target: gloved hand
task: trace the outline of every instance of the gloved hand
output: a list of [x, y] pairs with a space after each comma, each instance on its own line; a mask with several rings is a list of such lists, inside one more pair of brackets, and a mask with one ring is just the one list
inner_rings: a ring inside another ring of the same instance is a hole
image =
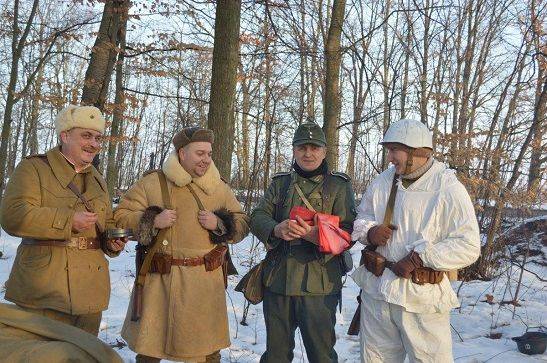
[[382, 246], [386, 245], [388, 240], [391, 238], [393, 230], [397, 230], [397, 227], [391, 224], [388, 226], [381, 224], [370, 228], [367, 234], [367, 238], [370, 244], [378, 246]]
[[411, 277], [413, 271], [417, 268], [423, 267], [423, 262], [418, 253], [412, 251], [406, 256], [402, 259], [395, 263], [390, 269], [398, 276], [403, 278], [407, 278], [407, 279]]

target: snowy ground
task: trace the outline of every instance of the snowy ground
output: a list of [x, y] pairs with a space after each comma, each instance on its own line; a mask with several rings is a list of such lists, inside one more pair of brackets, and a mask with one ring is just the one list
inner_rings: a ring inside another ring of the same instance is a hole
[[[453, 329], [454, 357], [456, 362], [547, 362], [547, 354], [530, 356], [519, 353], [516, 344], [510, 338], [522, 335], [528, 326], [531, 331], [541, 326], [547, 326], [547, 285], [531, 273], [525, 272], [519, 296], [520, 307], [515, 308], [511, 305], [499, 305], [500, 301], [511, 299], [521, 270], [514, 269], [506, 271], [499, 279], [488, 282], [477, 281], [466, 283], [460, 288], [459, 295], [462, 306], [451, 313], [451, 322]], [[232, 343], [230, 348], [222, 351], [222, 362], [258, 362], [261, 354], [265, 349], [265, 332], [261, 305], [250, 306], [246, 326], [240, 324], [243, 312], [244, 302], [242, 295], [233, 290], [240, 277], [235, 276], [230, 278], [227, 297]], [[120, 334], [133, 280], [134, 242], [130, 242], [119, 258], [110, 260], [112, 291], [109, 309], [103, 313], [100, 338], [113, 345], [122, 340]], [[342, 312], [337, 314], [337, 342], [335, 347], [339, 355], [340, 362], [359, 362], [359, 343], [357, 337], [348, 336], [346, 332], [356, 306], [355, 298], [359, 290], [349, 277], [343, 290], [343, 303]], [[19, 240], [1, 231], [0, 240], [0, 251], [4, 253], [0, 263], [0, 301], [3, 301], [4, 291], [3, 284], [7, 280]], [[249, 236], [234, 248], [234, 260], [240, 273], [244, 273], [248, 270], [245, 257], [253, 244], [253, 237]], [[307, 362], [302, 342], [298, 335], [295, 352], [295, 362]], [[545, 280], [547, 268], [534, 264], [530, 264], [526, 267]], [[135, 354], [125, 346], [117, 351], [128, 363], [134, 361]], [[359, 257], [358, 245], [352, 251], [356, 265]], [[501, 332], [499, 340], [486, 337]], [[486, 294], [492, 295], [491, 304], [486, 301]], [[454, 284], [455, 290], [461, 286], [459, 282]]]

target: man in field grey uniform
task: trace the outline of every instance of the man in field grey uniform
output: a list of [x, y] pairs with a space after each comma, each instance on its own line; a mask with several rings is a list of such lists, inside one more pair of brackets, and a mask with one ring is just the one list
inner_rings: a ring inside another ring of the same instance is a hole
[[337, 362], [338, 357], [334, 349], [335, 341], [335, 313], [342, 285], [341, 278], [343, 274], [342, 257], [320, 253], [318, 248], [317, 227], [310, 227], [302, 219], [290, 220], [289, 214], [292, 207], [306, 205], [296, 189], [297, 184], [315, 211], [339, 216], [341, 228], [351, 233], [355, 212], [354, 196], [349, 177], [345, 174], [329, 171], [326, 161], [326, 140], [322, 129], [315, 123], [307, 123], [299, 126], [293, 137], [293, 171], [275, 175], [269, 188], [251, 216], [251, 230], [265, 245], [268, 250], [264, 269], [263, 282], [265, 286], [263, 305], [267, 334], [267, 349], [261, 358], [261, 362], [282, 363], [291, 361], [293, 357], [295, 329], [299, 327], [309, 361], [316, 363]]

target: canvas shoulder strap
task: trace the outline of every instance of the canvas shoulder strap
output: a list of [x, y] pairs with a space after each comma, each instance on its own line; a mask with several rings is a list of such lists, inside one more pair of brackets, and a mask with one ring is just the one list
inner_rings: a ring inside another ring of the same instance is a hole
[[[68, 183], [68, 187], [82, 202], [88, 212], [95, 213], [94, 209], [87, 199], [85, 198], [77, 186], [72, 182]], [[38, 158], [51, 168], [51, 166], [48, 160], [46, 155], [37, 155]], [[104, 228], [99, 221], [96, 221], [96, 226], [99, 232], [103, 233], [105, 229]]]
[[162, 197], [162, 201], [165, 209], [173, 209], [169, 193], [166, 176], [165, 175], [162, 171], [157, 171], [158, 175]]
[[[83, 195], [78, 188], [73, 182], [68, 183], [68, 188], [81, 200], [85, 207], [88, 212], [95, 213], [94, 209], [93, 208], [89, 202]], [[97, 228], [101, 234], [102, 233], [103, 233], [105, 229], [104, 228], [98, 220], [95, 223]]]
[[301, 199], [309, 210], [316, 212], [316, 211], [309, 201], [305, 196], [302, 190], [299, 185], [295, 183], [295, 188], [297, 192]]
[[201, 201], [195, 191], [191, 185], [192, 184], [186, 184], [187, 187], [194, 198], [197, 204], [200, 211], [206, 210], [205, 209], [203, 204]]

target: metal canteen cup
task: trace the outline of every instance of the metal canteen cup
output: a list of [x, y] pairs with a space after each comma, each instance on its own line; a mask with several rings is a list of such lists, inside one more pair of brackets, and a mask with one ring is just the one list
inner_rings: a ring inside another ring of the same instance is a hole
[[132, 237], [133, 233], [132, 229], [112, 228], [113, 229], [108, 229], [105, 234], [107, 239], [120, 239], [126, 237]]

